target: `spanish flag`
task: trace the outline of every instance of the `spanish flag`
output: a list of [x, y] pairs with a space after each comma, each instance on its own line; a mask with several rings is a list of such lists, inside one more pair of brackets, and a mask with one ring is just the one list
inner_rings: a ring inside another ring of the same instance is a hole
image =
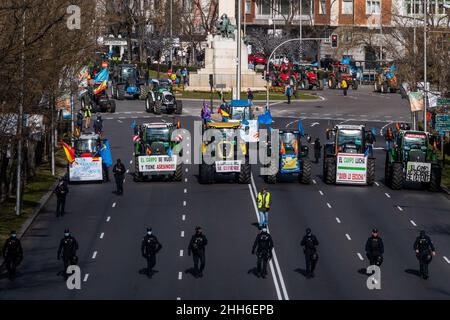
[[67, 158], [68, 161], [71, 165], [75, 160], [75, 155], [74, 157], [75, 152], [74, 148], [73, 148], [65, 143], [65, 142], [62, 141], [60, 142], [63, 148]]
[[107, 82], [106, 80], [102, 82], [93, 92], [95, 95], [98, 94], [103, 91], [106, 90], [108, 85], [107, 86]]
[[284, 155], [285, 155], [286, 151], [285, 150], [285, 146], [283, 142], [282, 141], [281, 148], [281, 154]]
[[221, 117], [225, 117], [229, 118], [230, 116], [228, 113], [221, 108], [219, 108], [218, 113], [219, 113], [223, 116]]

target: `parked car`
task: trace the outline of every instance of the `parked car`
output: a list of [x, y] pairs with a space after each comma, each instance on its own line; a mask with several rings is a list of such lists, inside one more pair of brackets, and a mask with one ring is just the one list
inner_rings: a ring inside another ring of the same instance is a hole
[[260, 64], [265, 65], [267, 64], [267, 58], [261, 53], [256, 53], [248, 56], [248, 62], [251, 63], [256, 66], [256, 65]]

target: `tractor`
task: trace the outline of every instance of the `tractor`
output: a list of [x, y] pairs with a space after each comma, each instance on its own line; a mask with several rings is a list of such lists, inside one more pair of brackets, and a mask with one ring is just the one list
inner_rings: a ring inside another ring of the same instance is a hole
[[92, 132], [90, 133], [82, 133], [79, 137], [74, 140], [74, 147], [75, 151], [74, 153], [75, 161], [68, 165], [69, 177], [69, 182], [80, 182], [93, 181], [102, 182], [106, 177], [103, 170], [102, 159], [98, 154], [102, 140], [101, 136]]
[[314, 69], [310, 66], [304, 66], [301, 73], [300, 88], [304, 90], [312, 90], [315, 86], [319, 90], [323, 90], [323, 82], [318, 79], [318, 76], [317, 71], [313, 70]]
[[390, 68], [386, 67], [378, 70], [375, 78], [374, 87], [374, 91], [377, 92], [386, 93], [390, 92], [391, 93], [395, 93], [400, 89], [396, 74], [394, 72], [396, 67], [392, 68]]
[[339, 63], [335, 63], [330, 66], [331, 70], [328, 76], [328, 87], [331, 89], [335, 89], [339, 87], [342, 80], [346, 80], [349, 87], [351, 86], [354, 90], [358, 90], [358, 82], [356, 78], [356, 74], [352, 74], [350, 70], [350, 66], [345, 64]]
[[118, 64], [114, 69], [113, 79], [112, 80], [113, 84], [111, 89], [113, 98], [119, 100], [123, 100], [126, 98], [128, 98], [144, 100], [147, 95], [148, 90], [146, 84], [141, 79], [138, 71], [136, 65], [130, 64]]
[[247, 100], [231, 100], [228, 109], [230, 113], [230, 117], [227, 122], [236, 122], [241, 124], [241, 128], [240, 132], [241, 134], [241, 138], [246, 142], [259, 142], [259, 127], [257, 117], [256, 117], [252, 108], [252, 104]]
[[[251, 180], [251, 166], [249, 161], [248, 148], [248, 144], [240, 138], [240, 123], [228, 122], [209, 122], [203, 130], [203, 134], [207, 130], [215, 130], [215, 135], [211, 136], [211, 140], [203, 142], [201, 149], [202, 157], [202, 162], [199, 166], [199, 181], [203, 184], [210, 184], [214, 182], [216, 175], [227, 176], [233, 177], [235, 181], [241, 184], [249, 184]], [[219, 141], [215, 141], [216, 135], [220, 135]], [[206, 159], [206, 156], [210, 156], [212, 159]]]
[[369, 149], [366, 140], [366, 131], [364, 125], [338, 125], [332, 130], [327, 130], [327, 138], [331, 139], [332, 134], [334, 137], [334, 141], [330, 143], [325, 144], [324, 150], [323, 169], [323, 179], [326, 184], [360, 184], [373, 185], [375, 177], [375, 159], [369, 155]]
[[115, 113], [116, 109], [116, 104], [114, 100], [110, 99], [109, 95], [108, 95], [106, 90], [102, 91], [98, 93], [94, 93], [95, 87], [89, 86], [81, 96], [80, 99], [81, 109], [85, 109], [86, 105], [91, 105], [93, 112], [106, 112]]
[[156, 114], [156, 115], [160, 115], [162, 111], [162, 108], [165, 108], [167, 113], [182, 114], [182, 101], [177, 101], [175, 96], [172, 90], [172, 84], [171, 80], [167, 79], [155, 80], [155, 79], [151, 81], [151, 86], [150, 90], [145, 98], [146, 102], [145, 108], [148, 113], [152, 112]]
[[420, 183], [426, 188], [431, 191], [439, 191], [440, 187], [442, 168], [438, 160], [437, 155], [431, 146], [428, 133], [419, 131], [404, 130], [400, 130], [396, 135], [396, 142], [394, 147], [387, 151], [386, 155], [385, 172], [385, 182], [391, 189], [396, 190], [402, 189], [406, 182], [416, 183]]
[[298, 176], [298, 181], [303, 184], [310, 184], [311, 180], [311, 172], [312, 168], [310, 160], [308, 159], [309, 149], [307, 146], [303, 146], [301, 142], [301, 135], [299, 131], [290, 130], [290, 131], [279, 130], [279, 146], [275, 146], [272, 151], [272, 147], [269, 142], [268, 151], [269, 159], [273, 152], [279, 152], [279, 163], [278, 167], [272, 163], [265, 165], [270, 168], [270, 174], [265, 177], [266, 182], [270, 184], [275, 184], [282, 177], [296, 175]]
[[135, 166], [134, 179], [135, 182], [147, 181], [151, 178], [159, 177], [163, 177], [172, 181], [181, 181], [183, 176], [182, 165], [181, 159], [177, 158], [179, 154], [182, 158], [182, 136], [178, 135], [174, 141], [172, 141], [172, 133], [180, 127], [173, 124], [163, 122], [159, 123], [145, 123], [135, 128], [134, 145]]

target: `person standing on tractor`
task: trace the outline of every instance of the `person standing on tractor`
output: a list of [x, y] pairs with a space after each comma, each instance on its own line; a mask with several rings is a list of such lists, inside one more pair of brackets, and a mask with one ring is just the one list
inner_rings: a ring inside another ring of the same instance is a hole
[[314, 144], [314, 149], [315, 163], [319, 163], [319, 160], [321, 156], [321, 151], [322, 147], [319, 138], [316, 138]]
[[291, 98], [293, 93], [290, 84], [287, 84], [285, 88], [285, 94], [287, 98], [288, 102], [286, 103], [291, 104]]
[[16, 277], [16, 269], [17, 267], [23, 259], [23, 252], [20, 240], [17, 237], [16, 231], [11, 231], [10, 236], [6, 241], [3, 248], [3, 256], [8, 274], [9, 279], [12, 280]]
[[252, 254], [255, 254], [256, 250], [257, 260], [257, 276], [259, 277], [266, 278], [267, 274], [267, 263], [272, 257], [273, 241], [271, 235], [268, 233], [267, 228], [263, 228], [256, 238], [253, 245], [252, 250]]
[[372, 230], [372, 235], [368, 239], [365, 246], [366, 255], [369, 260], [370, 265], [374, 265], [381, 266], [382, 262], [383, 262], [384, 246], [382, 239], [379, 237], [379, 233], [377, 229], [376, 228]]
[[432, 259], [436, 254], [435, 248], [432, 242], [430, 237], [426, 234], [424, 230], [422, 230], [419, 235], [416, 239], [413, 246], [416, 254], [417, 259], [419, 260], [420, 268], [420, 274], [424, 280], [429, 278], [428, 266]]
[[311, 229], [307, 227], [306, 234], [301, 241], [300, 245], [304, 247], [305, 260], [306, 268], [306, 273], [308, 278], [314, 278], [314, 272], [318, 259], [317, 249], [316, 248], [319, 244], [319, 243], [315, 235], [313, 235]]
[[271, 204], [271, 196], [270, 192], [268, 192], [266, 187], [263, 187], [261, 191], [259, 192], [257, 196], [258, 208], [260, 218], [259, 225], [260, 229], [261, 229], [268, 226], [268, 214], [270, 210]]
[[394, 135], [392, 130], [393, 129], [389, 127], [386, 131], [385, 136], [386, 145], [386, 149], [388, 152], [391, 148], [393, 144], [394, 140]]
[[85, 123], [85, 127], [86, 129], [90, 127], [90, 120], [92, 116], [92, 106], [89, 104], [85, 106], [84, 115]]
[[147, 227], [147, 233], [143, 239], [141, 245], [141, 251], [142, 255], [147, 261], [147, 275], [150, 279], [154, 273], [153, 269], [156, 264], [156, 255], [162, 248], [162, 246], [158, 240], [157, 237], [152, 234], [152, 229]]
[[345, 96], [347, 96], [348, 88], [348, 84], [346, 80], [344, 78], [341, 82], [341, 87], [343, 90], [344, 97]]

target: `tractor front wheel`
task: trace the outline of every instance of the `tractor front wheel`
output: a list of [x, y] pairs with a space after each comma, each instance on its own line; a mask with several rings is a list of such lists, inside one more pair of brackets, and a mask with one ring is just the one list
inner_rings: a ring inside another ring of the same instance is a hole
[[156, 115], [160, 115], [161, 113], [161, 101], [158, 101], [154, 103], [154, 112]]
[[404, 178], [403, 168], [403, 164], [399, 162], [395, 162], [391, 167], [391, 171], [390, 175], [391, 179], [390, 184], [391, 189], [395, 190], [399, 190], [403, 188]]
[[367, 166], [367, 170], [366, 177], [367, 185], [371, 186], [374, 184], [375, 178], [375, 159], [373, 158], [369, 158], [368, 161]]
[[312, 167], [311, 162], [307, 159], [306, 159], [301, 162], [302, 170], [302, 171], [299, 176], [299, 182], [303, 184], [310, 184], [311, 182], [311, 175]]
[[325, 159], [325, 163], [324, 170], [323, 174], [324, 178], [326, 184], [335, 184], [336, 182], [336, 159], [333, 157], [329, 157]]
[[242, 184], [247, 184], [251, 183], [251, 168], [250, 164], [246, 162], [241, 166], [241, 170], [239, 174], [239, 183]]
[[178, 182], [182, 181], [183, 175], [183, 168], [182, 164], [178, 164], [180, 165], [177, 165], [176, 170], [173, 176], [173, 181]]

